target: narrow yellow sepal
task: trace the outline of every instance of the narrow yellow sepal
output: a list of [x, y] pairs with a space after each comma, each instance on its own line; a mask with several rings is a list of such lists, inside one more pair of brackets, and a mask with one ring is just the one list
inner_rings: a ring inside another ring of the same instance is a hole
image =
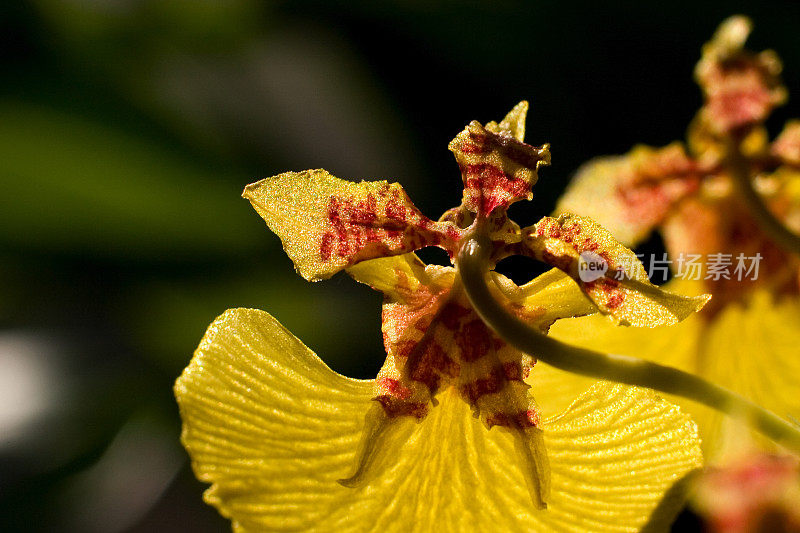
[[546, 217], [534, 226], [525, 230], [524, 250], [532, 256], [558, 268], [570, 276], [597, 307], [599, 311], [621, 325], [652, 327], [677, 323], [702, 308], [709, 299], [710, 295], [690, 297], [669, 293], [650, 283], [646, 271], [634, 253], [620, 243], [605, 229], [590, 219], [566, 213], [556, 218]]

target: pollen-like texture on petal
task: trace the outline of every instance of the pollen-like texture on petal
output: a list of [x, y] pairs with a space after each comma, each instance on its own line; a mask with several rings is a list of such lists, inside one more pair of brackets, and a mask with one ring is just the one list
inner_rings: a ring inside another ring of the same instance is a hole
[[328, 278], [340, 270], [361, 261], [378, 257], [405, 253], [430, 245], [440, 245], [454, 254], [454, 242], [460, 231], [450, 222], [435, 222], [426, 217], [416, 208], [400, 185], [383, 181], [355, 183], [337, 178], [323, 170], [308, 170], [301, 172], [290, 172], [267, 178], [247, 186], [243, 193], [273, 232], [281, 238], [285, 249], [300, 274], [309, 281]]
[[538, 167], [550, 164], [549, 146], [536, 147], [523, 143], [525, 117], [527, 112], [527, 102], [521, 102], [499, 123], [490, 123], [485, 127], [475, 120], [453, 139], [448, 147], [455, 156], [461, 172], [464, 185], [463, 206], [471, 212], [489, 216], [497, 209], [506, 209], [516, 201], [532, 198], [532, 188], [538, 178]]
[[227, 311], [211, 327], [175, 388], [184, 422], [183, 442], [191, 456], [197, 476], [211, 485], [205, 499], [232, 520], [235, 531], [420, 531], [455, 532], [473, 530], [548, 531], [633, 531], [644, 525], [663, 494], [673, 483], [701, 464], [692, 422], [674, 407], [642, 389], [600, 384], [579, 398], [565, 414], [542, 426], [552, 470], [551, 498], [546, 511], [534, 511], [525, 482], [525, 466], [517, 451], [513, 431], [502, 428], [487, 430], [453, 389], [443, 393], [439, 404], [421, 424], [405, 417], [392, 426], [376, 459], [374, 474], [357, 488], [345, 488], [336, 482], [350, 473], [365, 415], [371, 404], [372, 383], [340, 377], [265, 312], [241, 309]]
[[665, 291], [651, 283], [644, 268], [634, 253], [620, 243], [606, 230], [590, 219], [570, 214], [562, 214], [557, 218], [545, 217], [534, 226], [523, 231], [525, 235], [523, 252], [554, 266], [571, 276], [601, 312], [619, 324], [648, 327], [677, 323], [702, 308], [711, 296], [687, 297]]

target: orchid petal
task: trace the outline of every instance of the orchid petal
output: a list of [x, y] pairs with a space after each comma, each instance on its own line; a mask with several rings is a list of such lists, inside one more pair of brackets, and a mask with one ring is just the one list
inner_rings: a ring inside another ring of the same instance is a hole
[[[584, 348], [602, 346], [605, 351], [639, 357], [701, 375], [746, 397], [783, 416], [797, 418], [800, 411], [800, 390], [794, 377], [800, 374], [800, 360], [796, 357], [800, 338], [796, 325], [800, 322], [800, 303], [795, 299], [778, 299], [764, 290], [757, 290], [741, 305], [730, 305], [719, 311], [712, 322], [701, 316], [692, 317], [676, 325], [648, 330], [621, 329], [597, 316], [558, 321], [551, 329], [550, 336]], [[729, 441], [743, 439], [741, 424], [730, 424], [720, 413], [680, 398], [668, 396], [668, 400], [680, 405], [698, 423], [705, 453], [714, 462], [726, 449]], [[543, 416], [548, 416], [566, 407], [574, 396], [586, 388], [590, 380], [555, 369], [538, 362], [527, 381], [537, 390], [547, 388], [550, 392], [538, 403]], [[681, 292], [695, 292], [700, 284], [676, 279], [667, 287]], [[772, 447], [766, 440], [760, 438], [759, 445]]]
[[[757, 290], [741, 305], [731, 305], [722, 310], [710, 325], [705, 341], [707, 346], [701, 361], [703, 374], [715, 382], [737, 392], [783, 417], [800, 418], [800, 387], [796, 378], [800, 373], [800, 359], [797, 354], [800, 343], [800, 302], [795, 298], [780, 299], [766, 290]], [[725, 425], [717, 412], [708, 421], [712, 430], [741, 432], [741, 428]], [[708, 435], [715, 440], [737, 438], [735, 434]], [[760, 446], [773, 447], [764, 439], [759, 439]], [[714, 451], [724, 451], [721, 443]]]
[[521, 103], [499, 124], [491, 125], [495, 132], [476, 121], [472, 122], [452, 140], [448, 147], [454, 154], [461, 170], [464, 187], [463, 206], [471, 212], [486, 216], [490, 215], [497, 209], [506, 209], [513, 203], [520, 200], [533, 198], [531, 190], [538, 178], [538, 170], [541, 165], [548, 165], [550, 161], [549, 146], [533, 147], [520, 141], [525, 129], [519, 125], [524, 122], [527, 106]]
[[[184, 422], [183, 440], [199, 479], [212, 484], [204, 498], [229, 518], [237, 532], [305, 530], [354, 532], [368, 530], [399, 532], [414, 528], [427, 531], [503, 530], [524, 531], [630, 531], [643, 527], [666, 490], [701, 463], [693, 425], [685, 415], [649, 391], [601, 383], [580, 397], [566, 413], [543, 425], [544, 443], [550, 455], [553, 491], [546, 511], [533, 510], [525, 484], [525, 463], [515, 452], [515, 434], [504, 428], [486, 429], [453, 389], [448, 389], [422, 424], [404, 417], [390, 427], [375, 459], [375, 473], [356, 488], [346, 488], [335, 482], [350, 473], [373, 383], [339, 377], [269, 315], [259, 311], [240, 309], [229, 311], [211, 325], [192, 362], [175, 386]], [[677, 508], [659, 508], [659, 519], [668, 520]]]
[[[635, 254], [615, 240], [609, 232], [590, 219], [569, 214], [563, 214], [557, 218], [545, 217], [533, 227], [525, 230], [524, 252], [557, 268], [570, 275], [601, 312], [619, 324], [651, 327], [676, 323], [702, 308], [711, 296], [687, 297], [667, 292], [650, 283], [646, 272]], [[608, 270], [599, 271], [590, 279], [582, 280], [580, 269], [588, 256], [594, 267], [602, 267]]]
[[301, 529], [312, 526], [339, 503], [348, 490], [335, 483], [349, 465], [361, 432], [364, 414], [373, 392], [373, 382], [352, 380], [336, 374], [271, 316], [263, 311], [233, 308], [212, 323], [190, 363], [176, 383], [175, 390], [184, 423], [182, 441], [192, 457], [196, 477], [213, 485], [205, 492], [204, 499], [233, 521], [234, 531], [259, 531], [275, 529]]
[[[575, 346], [590, 348], [602, 347], [603, 352], [639, 357], [693, 373], [697, 373], [698, 348], [703, 345], [701, 337], [705, 324], [702, 317], [694, 316], [674, 325], [651, 328], [621, 328], [599, 315], [572, 319], [560, 320], [551, 327], [550, 336]], [[538, 390], [548, 390], [548, 395], [542, 396], [539, 406], [544, 416], [550, 416], [563, 410], [572, 402], [576, 395], [587, 389], [595, 380], [554, 368], [539, 361], [526, 381]], [[687, 283], [679, 283], [675, 280], [666, 286], [672, 292], [691, 293], [698, 289]], [[668, 400], [688, 409], [693, 416], [698, 410], [692, 408], [695, 404], [668, 395]]]
[[248, 199], [273, 232], [281, 238], [285, 249], [300, 274], [311, 281], [328, 278], [340, 270], [361, 261], [383, 256], [402, 254], [430, 245], [441, 245], [453, 253], [454, 247], [453, 240], [459, 232], [451, 223], [431, 221], [416, 208], [400, 185], [383, 181], [356, 183], [339, 179], [322, 170], [310, 170], [301, 172], [289, 172], [261, 180], [246, 187], [243, 196]]

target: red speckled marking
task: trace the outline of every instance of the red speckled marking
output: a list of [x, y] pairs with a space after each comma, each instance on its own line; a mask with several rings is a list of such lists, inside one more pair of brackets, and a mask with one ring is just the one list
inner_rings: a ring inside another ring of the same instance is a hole
[[[527, 395], [528, 386], [523, 382], [533, 364], [533, 359], [513, 350], [500, 340], [477, 316], [461, 290], [453, 290], [452, 284], [457, 278], [453, 270], [434, 270], [428, 274], [434, 276], [412, 289], [407, 277], [398, 272], [398, 284], [384, 306], [384, 341], [390, 356], [378, 382], [378, 396], [388, 416], [424, 416], [423, 404], [430, 408], [432, 398], [445, 387], [455, 387], [463, 399], [471, 405], [483, 420], [512, 427], [529, 427], [534, 424], [527, 417], [528, 411], [536, 414]], [[509, 305], [513, 313], [524, 312], [519, 306]], [[528, 406], [521, 415], [518, 411], [522, 406]]]
[[463, 170], [466, 189], [473, 190], [479, 202], [479, 208], [482, 213], [490, 213], [497, 207], [506, 207], [509, 203], [507, 196], [515, 197], [525, 197], [531, 184], [522, 179], [515, 180], [512, 176], [493, 165], [485, 163], [467, 165]]
[[606, 307], [610, 309], [615, 309], [621, 306], [625, 300], [625, 294], [619, 287], [620, 283], [616, 280], [607, 278], [603, 278], [604, 282], [601, 286], [603, 291], [606, 295], [607, 300], [606, 303]]
[[487, 424], [490, 428], [494, 426], [509, 427], [521, 429], [533, 427], [537, 427], [539, 423], [539, 416], [534, 410], [526, 410], [511, 414], [496, 413], [487, 418]]
[[494, 336], [481, 319], [477, 318], [467, 323], [463, 324], [456, 334], [456, 342], [461, 351], [462, 359], [467, 362], [474, 362], [488, 354], [495, 347], [492, 338]]
[[362, 201], [357, 204], [350, 198], [330, 197], [326, 211], [327, 217], [332, 229], [323, 234], [320, 247], [320, 255], [323, 260], [329, 260], [334, 252], [338, 256], [344, 258], [352, 256], [370, 242], [378, 242], [382, 240], [373, 226], [378, 218], [376, 211], [376, 199], [374, 195], [369, 194], [366, 201]]
[[753, 60], [740, 60], [735, 62], [729, 61], [716, 67], [708, 80], [709, 85], [705, 87], [706, 91], [708, 113], [719, 130], [730, 131], [764, 119], [779, 100], [769, 85], [770, 74]]
[[701, 170], [698, 162], [688, 157], [680, 145], [671, 145], [658, 150], [636, 149], [628, 160], [628, 164], [619, 176], [614, 190], [614, 194], [623, 207], [619, 212], [631, 226], [646, 229], [660, 223], [670, 212], [676, 202], [698, 190], [700, 183]]
[[471, 405], [475, 405], [478, 399], [483, 395], [500, 392], [506, 383], [504, 371], [503, 367], [494, 367], [487, 377], [477, 379], [473, 382], [462, 385], [461, 390], [463, 395]]
[[548, 237], [556, 239], [561, 239], [561, 227], [555, 219], [547, 217], [541, 220], [536, 226], [536, 234], [541, 237]]
[[530, 371], [530, 369], [523, 369], [521, 362], [504, 362], [503, 365], [503, 372], [506, 379], [510, 381], [521, 381], [526, 378], [527, 378]]
[[386, 377], [377, 379], [377, 383], [380, 388], [387, 391], [390, 396], [404, 400], [408, 399], [411, 395], [411, 390], [401, 384], [398, 379], [386, 378]]
[[605, 306], [610, 309], [615, 309], [621, 306], [624, 302], [625, 298], [625, 294], [619, 291], [610, 295]]
[[399, 341], [394, 344], [395, 352], [395, 356], [400, 359], [407, 359], [413, 350], [416, 345], [415, 341]]
[[387, 415], [391, 418], [402, 416], [412, 416], [419, 419], [424, 418], [427, 414], [429, 407], [427, 403], [417, 402], [410, 402], [387, 395], [379, 395], [373, 399], [380, 402]]
[[408, 365], [410, 372], [410, 376], [412, 380], [425, 384], [431, 393], [435, 393], [438, 390], [442, 376], [453, 377], [457, 377], [459, 370], [459, 365], [452, 360], [445, 352], [441, 346], [429, 339], [425, 339], [420, 343], [417, 346], [412, 357], [409, 358]]
[[440, 245], [452, 254], [456, 248], [456, 243], [461, 233], [450, 224], [436, 224], [417, 210], [402, 190], [386, 186], [377, 194], [369, 193], [363, 198], [343, 196], [330, 196], [325, 212], [329, 227], [320, 238], [319, 255], [322, 261], [330, 261], [335, 257], [351, 261], [365, 258], [359, 255], [364, 250], [369, 249], [368, 255], [372, 257], [388, 254], [390, 250], [410, 251], [430, 245]]
[[320, 256], [323, 261], [329, 261], [333, 252], [334, 238], [333, 234], [327, 231], [322, 237], [321, 241], [320, 250]]
[[[590, 282], [584, 283], [585, 290], [595, 295], [600, 301], [604, 301], [604, 305], [609, 309], [614, 309], [618, 308], [624, 303], [626, 296], [620, 286], [620, 282], [612, 278], [604, 277]], [[598, 292], [602, 292], [604, 298], [599, 298]]]
[[469, 308], [452, 301], [444, 305], [439, 315], [439, 318], [441, 322], [447, 329], [455, 331], [464, 318], [473, 313], [473, 311]]

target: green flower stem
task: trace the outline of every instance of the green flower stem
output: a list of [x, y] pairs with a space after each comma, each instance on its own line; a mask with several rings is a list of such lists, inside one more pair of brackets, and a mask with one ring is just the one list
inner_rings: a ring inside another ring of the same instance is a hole
[[467, 296], [481, 318], [506, 342], [546, 363], [559, 369], [600, 379], [644, 387], [686, 398], [711, 407], [726, 414], [743, 420], [771, 439], [800, 455], [800, 430], [781, 418], [739, 395], [705, 380], [695, 375], [634, 357], [602, 353], [569, 345], [549, 337], [533, 329], [508, 312], [491, 294], [487, 285], [488, 246], [481, 243], [481, 237], [473, 236], [463, 246], [457, 258], [457, 265]]
[[748, 164], [740, 149], [740, 142], [738, 138], [732, 136], [726, 143], [726, 167], [738, 189], [742, 198], [762, 230], [777, 244], [790, 253], [800, 255], [800, 236], [788, 229], [769, 209], [753, 186]]

